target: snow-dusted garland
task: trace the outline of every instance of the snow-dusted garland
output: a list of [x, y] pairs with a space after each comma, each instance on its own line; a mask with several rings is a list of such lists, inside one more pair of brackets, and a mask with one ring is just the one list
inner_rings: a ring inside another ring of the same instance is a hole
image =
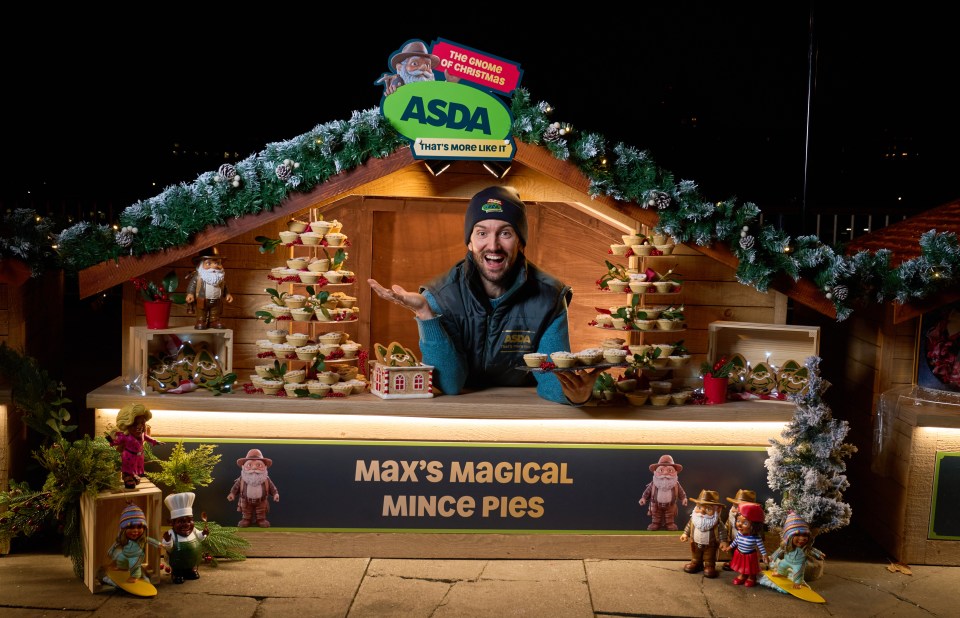
[[[597, 133], [574, 134], [569, 125], [549, 121], [550, 105], [543, 102], [533, 104], [526, 89], [517, 89], [512, 102], [514, 137], [522, 142], [544, 146], [558, 159], [572, 161], [590, 180], [589, 193], [655, 209], [660, 219], [655, 229], [673, 236], [679, 242], [707, 247], [719, 242], [727, 245], [738, 259], [737, 280], [764, 293], [779, 275], [811, 280], [835, 306], [839, 321], [848, 318], [857, 302], [905, 302], [926, 297], [956, 284], [960, 266], [960, 247], [955, 233], [931, 230], [920, 237], [921, 255], [891, 268], [889, 250], [862, 251], [852, 256], [841, 255], [812, 235], [792, 238], [774, 227], [759, 224], [760, 209], [753, 203], [714, 202], [703, 199], [694, 181], [674, 181], [672, 174], [657, 167], [649, 154], [621, 143], [611, 146]], [[291, 140], [268, 144], [263, 151], [237, 163], [201, 175], [193, 182], [169, 186], [158, 196], [129, 205], [120, 215], [119, 225], [137, 233], [116, 235], [112, 226], [82, 222], [61, 231], [55, 242], [64, 268], [79, 270], [126, 254], [143, 255], [185, 245], [195, 233], [233, 218], [272, 209], [292, 191], [307, 192], [337, 174], [352, 169], [372, 157], [383, 158], [408, 144], [382, 117], [378, 108], [352, 112], [350, 120], [329, 122]]]

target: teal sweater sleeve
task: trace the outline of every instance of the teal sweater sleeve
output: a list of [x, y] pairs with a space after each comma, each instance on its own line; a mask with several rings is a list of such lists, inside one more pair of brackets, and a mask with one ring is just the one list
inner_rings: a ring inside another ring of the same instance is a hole
[[[435, 367], [433, 374], [434, 383], [445, 394], [456, 395], [461, 393], [467, 378], [467, 362], [457, 351], [452, 340], [443, 327], [439, 319], [435, 317], [427, 320], [417, 320], [420, 347], [423, 363]], [[552, 322], [544, 333], [537, 351], [549, 354], [555, 351], [568, 351], [570, 347], [566, 311]], [[569, 404], [556, 377], [551, 374], [536, 374], [538, 396], [557, 403]], [[423, 293], [435, 315], [440, 315], [440, 309], [434, 297], [428, 291]]]

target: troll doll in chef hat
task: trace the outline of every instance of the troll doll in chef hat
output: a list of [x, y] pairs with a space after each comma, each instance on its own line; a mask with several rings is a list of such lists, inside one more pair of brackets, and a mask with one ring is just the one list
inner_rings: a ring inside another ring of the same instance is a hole
[[200, 577], [198, 568], [203, 559], [203, 543], [209, 532], [204, 516], [204, 531], [198, 532], [195, 528], [193, 508], [195, 494], [191, 492], [183, 492], [169, 495], [163, 500], [169, 510], [171, 530], [167, 530], [162, 537], [161, 544], [166, 550], [173, 583], [182, 584], [185, 579], [195, 580]]

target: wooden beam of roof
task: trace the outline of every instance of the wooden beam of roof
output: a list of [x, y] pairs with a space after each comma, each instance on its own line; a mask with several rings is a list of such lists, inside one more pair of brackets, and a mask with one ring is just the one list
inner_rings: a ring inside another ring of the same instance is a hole
[[117, 262], [109, 261], [79, 271], [79, 298], [85, 298], [173, 262], [192, 256], [205, 249], [262, 226], [276, 219], [287, 218], [317, 202], [334, 198], [368, 182], [406, 167], [414, 162], [410, 149], [404, 146], [385, 158], [374, 158], [348, 172], [336, 175], [307, 193], [292, 193], [271, 210], [246, 215], [229, 221], [224, 225], [210, 227], [196, 234], [189, 244], [147, 255], [121, 257]]
[[[585, 194], [589, 194], [590, 181], [572, 162], [558, 160], [545, 148], [517, 142], [517, 150], [515, 160], [535, 169], [547, 176], [576, 190]], [[836, 310], [834, 306], [814, 284], [807, 280], [794, 281], [786, 276], [780, 276], [771, 283], [771, 288], [829, 317], [836, 318]], [[658, 223], [659, 217], [655, 211], [647, 209], [635, 203], [621, 202], [606, 196], [597, 196], [594, 200], [627, 215], [646, 226], [653, 227]], [[708, 247], [690, 246], [705, 255], [733, 269], [738, 267], [739, 261], [724, 243], [716, 243]]]

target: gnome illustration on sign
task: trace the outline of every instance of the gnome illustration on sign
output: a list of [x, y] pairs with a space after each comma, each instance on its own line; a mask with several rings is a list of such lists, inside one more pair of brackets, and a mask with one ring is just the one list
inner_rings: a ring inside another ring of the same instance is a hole
[[170, 524], [172, 529], [165, 532], [160, 543], [166, 550], [173, 583], [182, 584], [185, 579], [200, 579], [198, 568], [203, 558], [203, 540], [210, 533], [205, 521], [202, 534], [195, 529], [192, 505], [195, 499], [195, 494], [191, 492], [183, 492], [169, 495], [163, 500], [170, 512]]
[[237, 464], [241, 469], [241, 475], [234, 483], [227, 497], [228, 502], [238, 499], [237, 511], [241, 513], [242, 517], [238, 523], [238, 527], [248, 527], [253, 523], [262, 528], [270, 527], [270, 523], [267, 519], [269, 508], [268, 498], [272, 497], [274, 502], [279, 502], [279, 491], [268, 475], [268, 468], [272, 466], [272, 460], [264, 457], [259, 449], [250, 449], [245, 457], [237, 460]]
[[684, 507], [689, 503], [684, 490], [678, 481], [678, 475], [684, 466], [675, 463], [671, 455], [666, 454], [661, 456], [658, 462], [649, 466], [650, 471], [653, 472], [653, 479], [646, 487], [639, 502], [641, 506], [649, 504], [648, 515], [653, 519], [646, 529], [653, 531], [664, 529], [674, 531], [679, 529], [675, 522], [678, 511], [678, 500]]

